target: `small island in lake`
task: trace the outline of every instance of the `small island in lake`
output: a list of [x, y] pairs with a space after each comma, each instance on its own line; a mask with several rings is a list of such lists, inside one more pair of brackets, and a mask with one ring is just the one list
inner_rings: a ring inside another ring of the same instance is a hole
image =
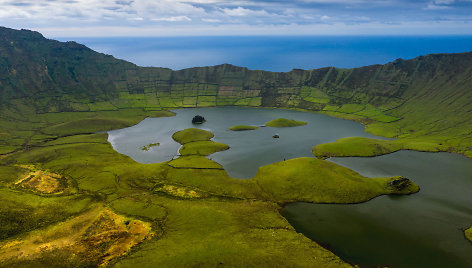
[[299, 121], [288, 119], [283, 118], [279, 118], [274, 120], [273, 120], [266, 123], [265, 126], [272, 127], [293, 127], [305, 125], [308, 123], [303, 121]]
[[200, 115], [197, 115], [193, 117], [192, 122], [194, 124], [201, 124], [207, 121], [205, 119], [204, 117]]
[[229, 128], [229, 130], [234, 131], [243, 131], [252, 130], [256, 130], [260, 127], [255, 126], [243, 125], [236, 125], [238, 126], [233, 126]]
[[152, 143], [146, 146], [141, 147], [141, 150], [144, 151], [149, 151], [150, 149], [151, 148], [156, 146], [160, 146], [160, 143]]

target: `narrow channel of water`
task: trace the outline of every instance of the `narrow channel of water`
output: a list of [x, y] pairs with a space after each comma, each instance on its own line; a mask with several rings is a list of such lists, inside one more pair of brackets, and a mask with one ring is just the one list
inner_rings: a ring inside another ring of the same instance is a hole
[[339, 256], [347, 261], [367, 267], [386, 265], [393, 267], [472, 267], [472, 244], [465, 239], [462, 229], [472, 225], [472, 160], [459, 155], [444, 153], [428, 153], [408, 151], [401, 151], [393, 154], [372, 158], [334, 158], [329, 160], [354, 170], [365, 176], [372, 177], [403, 175], [420, 185], [421, 189], [419, 193], [408, 196], [383, 196], [362, 204], [348, 205], [330, 205], [299, 203], [289, 205], [283, 210], [283, 214], [298, 231], [331, 249]]

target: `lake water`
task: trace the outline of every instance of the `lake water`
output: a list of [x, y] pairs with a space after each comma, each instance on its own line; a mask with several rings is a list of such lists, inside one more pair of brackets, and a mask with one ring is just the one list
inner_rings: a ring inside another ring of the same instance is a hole
[[472, 160], [459, 155], [444, 153], [430, 153], [407, 151], [401, 151], [393, 154], [372, 158], [333, 158], [331, 161], [354, 170], [365, 176], [372, 177], [403, 175], [421, 186], [421, 192], [408, 196], [381, 196], [363, 204], [349, 205], [329, 205], [298, 203], [288, 205], [282, 213], [297, 230], [332, 250], [341, 258], [366, 267], [385, 265], [393, 267], [472, 267], [472, 244], [464, 238], [463, 229], [472, 225]]
[[[349, 136], [370, 137], [374, 136], [364, 132], [364, 127], [359, 123], [327, 116], [322, 114], [276, 109], [232, 107], [216, 107], [214, 108], [193, 108], [176, 110], [176, 116], [165, 118], [148, 118], [133, 127], [109, 132], [109, 140], [115, 149], [122, 154], [128, 155], [138, 162], [143, 163], [155, 163], [167, 161], [178, 155], [179, 144], [171, 138], [172, 134], [180, 130], [193, 127], [209, 130], [215, 134], [214, 141], [224, 143], [230, 146], [229, 150], [213, 154], [208, 157], [218, 162], [226, 169], [230, 176], [237, 178], [251, 178], [256, 174], [258, 167], [287, 159], [313, 155], [311, 150], [314, 145], [334, 141], [340, 138]], [[285, 118], [309, 122], [304, 126], [289, 128], [278, 128], [262, 127], [254, 131], [229, 131], [229, 127], [237, 125], [251, 125], [260, 126], [276, 118]], [[204, 116], [207, 121], [201, 125], [192, 125], [191, 120], [197, 114]], [[141, 151], [141, 147], [156, 142], [160, 142], [160, 146], [153, 147], [148, 151]], [[279, 139], [272, 138], [274, 134], [279, 134]]]
[[[389, 264], [393, 267], [472, 267], [472, 245], [464, 237], [462, 229], [472, 225], [472, 159], [446, 153], [428, 153], [408, 151], [403, 151], [373, 158], [333, 158], [329, 160], [352, 169], [368, 177], [404, 175], [420, 185], [421, 192], [407, 196], [381, 196], [363, 204], [339, 205], [295, 203], [288, 206], [281, 212], [298, 231], [332, 250], [344, 260], [367, 267]], [[311, 147], [317, 144], [331, 142], [343, 137], [352, 136], [375, 137], [364, 132], [364, 127], [358, 123], [319, 114], [285, 110], [255, 108], [221, 107], [213, 108], [176, 109], [177, 117], [163, 118], [148, 118], [133, 127], [109, 132], [109, 140], [118, 152], [125, 154], [142, 163], [155, 163], [169, 160], [176, 156], [180, 145], [171, 139], [173, 132], [191, 127], [196, 127], [212, 131], [216, 135], [213, 140], [231, 145], [229, 150], [213, 154], [208, 157], [223, 165], [230, 175], [237, 178], [252, 178], [260, 166], [287, 159], [305, 156], [312, 156]], [[266, 127], [253, 131], [234, 132], [227, 129], [231, 126], [244, 124], [260, 126], [269, 121], [280, 117], [308, 121], [308, 125], [291, 128], [272, 128]], [[208, 122], [195, 126], [190, 123], [195, 114], [203, 115]], [[160, 146], [152, 147], [150, 151], [142, 151], [140, 147], [160, 141]], [[279, 134], [281, 139], [272, 139], [273, 134]]]
[[72, 40], [82, 43], [99, 52], [110, 54], [118, 58], [127, 60], [141, 66], [167, 67], [173, 69], [180, 69], [201, 66], [210, 66], [226, 63], [256, 69], [271, 71], [289, 71], [294, 68], [305, 69], [313, 69], [330, 66], [345, 68], [358, 67], [375, 64], [384, 64], [399, 58], [410, 59], [422, 55], [433, 53], [454, 53], [472, 51], [472, 36], [324, 36], [214, 36], [212, 37], [183, 37], [99, 38], [58, 38], [63, 41]]

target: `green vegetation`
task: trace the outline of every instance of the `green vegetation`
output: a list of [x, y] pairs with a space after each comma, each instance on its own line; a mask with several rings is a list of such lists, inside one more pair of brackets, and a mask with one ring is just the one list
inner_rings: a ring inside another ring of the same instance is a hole
[[[49, 230], [68, 230], [68, 221], [88, 216], [90, 208], [104, 206], [110, 208], [114, 213], [150, 224], [153, 236], [140, 242], [133, 242], [125, 232], [120, 240], [111, 240], [102, 246], [109, 251], [109, 245], [139, 244], [138, 248], [119, 247], [122, 251], [113, 251], [116, 256], [123, 254], [120, 258], [107, 259], [112, 265], [123, 266], [136, 265], [189, 266], [196, 263], [207, 265], [222, 263], [232, 266], [273, 264], [282, 263], [293, 266], [308, 267], [315, 265], [326, 267], [349, 266], [331, 253], [295, 231], [279, 213], [279, 208], [274, 202], [282, 203], [290, 198], [279, 198], [268, 185], [276, 184], [295, 189], [299, 187], [309, 188], [308, 181], [302, 184], [280, 177], [267, 184], [259, 173], [255, 179], [245, 180], [231, 178], [219, 164], [202, 156], [183, 156], [169, 162], [158, 164], [140, 164], [116, 152], [106, 140], [107, 134], [80, 134], [50, 140], [26, 152], [19, 152], [1, 160], [0, 171], [2, 175], [1, 200], [8, 205], [1, 208], [3, 239], [0, 243], [0, 247], [7, 245], [0, 252], [1, 262], [22, 265], [41, 263], [53, 263], [53, 258], [61, 255], [67, 265], [95, 265], [103, 261], [97, 251], [91, 250], [89, 255], [70, 255], [70, 251], [52, 247], [36, 255], [29, 255], [16, 259], [7, 258], [11, 252], [22, 252], [23, 248], [17, 251], [16, 240], [26, 242], [34, 239], [55, 245], [57, 240], [51, 238]], [[30, 169], [24, 165], [36, 162], [39, 168], [65, 176], [77, 190], [64, 196], [48, 197], [10, 187]], [[212, 132], [191, 129], [182, 131], [175, 136], [186, 145], [194, 143], [211, 143]], [[375, 195], [399, 192], [384, 189], [382, 183], [391, 180], [386, 178], [379, 183], [376, 178], [376, 187], [358, 182], [358, 196], [365, 190], [369, 192], [364, 195], [371, 198]], [[345, 197], [335, 194], [328, 198], [329, 192], [320, 196], [335, 202], [346, 202]], [[319, 167], [327, 172], [338, 166], [330, 163], [328, 167]], [[72, 237], [70, 241], [73, 249], [80, 238]], [[292, 200], [304, 201], [306, 197], [300, 195]], [[60, 233], [57, 238], [66, 238]], [[361, 175], [354, 175], [353, 181]], [[25, 215], [33, 215], [24, 220]], [[93, 226], [90, 232], [96, 232]]]
[[305, 267], [351, 267], [325, 249], [314, 243], [302, 235], [297, 233], [278, 212], [278, 207], [270, 203], [265, 202], [245, 200], [241, 201], [212, 201], [195, 199], [189, 201], [174, 199], [153, 198], [157, 201], [164, 202], [169, 214], [166, 220], [165, 231], [165, 236], [159, 239], [153, 239], [141, 245], [140, 249], [130, 254], [129, 258], [120, 259], [116, 265], [118, 267], [143, 266], [170, 267], [191, 267], [198, 263], [204, 266], [212, 267], [221, 266], [236, 267], [259, 266], [276, 266]]
[[223, 151], [229, 149], [228, 145], [211, 141], [197, 141], [195, 142], [186, 143], [180, 148], [179, 153], [182, 155], [197, 155], [206, 156], [212, 154], [216, 152]]
[[208, 131], [194, 128], [191, 128], [180, 131], [173, 134], [172, 138], [176, 141], [183, 145], [178, 152], [183, 156], [198, 155], [202, 156], [206, 156], [212, 154], [216, 152], [223, 151], [229, 149], [228, 145], [211, 141], [210, 139], [214, 137], [213, 133]]
[[219, 164], [211, 160], [210, 160], [203, 156], [197, 155], [192, 155], [188, 156], [182, 156], [169, 162], [168, 163], [169, 166], [177, 168], [185, 168], [206, 169], [219, 169], [223, 170], [223, 167]]
[[205, 130], [194, 128], [190, 128], [180, 131], [179, 131], [173, 134], [172, 138], [177, 142], [183, 145], [187, 143], [199, 141], [210, 141], [210, 139], [214, 137], [213, 133], [210, 132]]
[[289, 119], [279, 118], [266, 123], [265, 126], [272, 127], [293, 127], [305, 125], [308, 123], [303, 121], [298, 121]]
[[359, 137], [349, 137], [340, 139], [332, 143], [320, 144], [313, 147], [313, 153], [316, 157], [320, 158], [337, 157], [356, 156], [369, 157], [387, 154], [401, 150], [410, 150], [434, 152], [445, 151], [449, 148], [438, 141], [432, 140], [408, 139], [386, 140], [382, 140]]
[[392, 182], [401, 178], [366, 178], [351, 170], [327, 161], [319, 160], [315, 158], [299, 158], [276, 163], [259, 168], [258, 172], [255, 178], [256, 182], [265, 192], [269, 193], [272, 199], [281, 204], [298, 201], [322, 203], [357, 203], [367, 201], [377, 196], [385, 194], [407, 194], [414, 193], [419, 191], [419, 187], [415, 184], [409, 181], [400, 189], [391, 186]]
[[466, 240], [467, 239], [472, 242], [472, 227], [468, 228], [470, 229], [465, 230], [464, 234], [465, 233]]
[[149, 151], [152, 147], [159, 146], [160, 146], [160, 143], [152, 143], [146, 146], [141, 147], [141, 150], [145, 151]]
[[256, 130], [260, 127], [255, 126], [243, 125], [239, 125], [237, 126], [233, 126], [229, 128], [229, 130], [236, 131], [241, 131], [252, 130]]

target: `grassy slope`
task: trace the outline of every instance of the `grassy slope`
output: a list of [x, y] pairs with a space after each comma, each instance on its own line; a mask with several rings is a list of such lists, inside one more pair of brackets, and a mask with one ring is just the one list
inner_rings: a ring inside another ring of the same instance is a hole
[[447, 146], [442, 144], [439, 140], [430, 139], [426, 140], [418, 139], [406, 139], [386, 140], [382, 140], [359, 137], [349, 137], [340, 139], [335, 142], [331, 143], [320, 144], [313, 147], [313, 152], [316, 157], [321, 158], [335, 157], [358, 156], [366, 157], [383, 155], [395, 152], [399, 150], [411, 150], [436, 152], [449, 150]]
[[351, 170], [327, 161], [320, 160], [313, 158], [299, 158], [276, 163], [259, 168], [258, 172], [255, 179], [258, 184], [265, 192], [269, 193], [273, 200], [279, 203], [286, 203], [298, 201], [322, 203], [357, 203], [367, 201], [377, 196], [384, 194], [405, 194], [419, 192], [419, 187], [413, 183], [409, 182], [406, 188], [400, 191], [388, 185], [395, 178], [366, 178]]

